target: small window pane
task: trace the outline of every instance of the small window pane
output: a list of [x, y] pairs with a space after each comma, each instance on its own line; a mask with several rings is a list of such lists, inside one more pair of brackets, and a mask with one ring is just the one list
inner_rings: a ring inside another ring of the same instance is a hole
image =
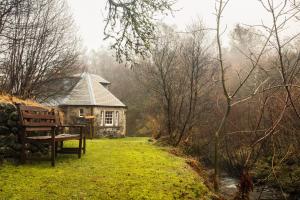
[[83, 117], [84, 115], [84, 109], [81, 108], [79, 111], [79, 117]]
[[105, 125], [113, 125], [113, 112], [111, 111], [106, 111], [105, 114]]

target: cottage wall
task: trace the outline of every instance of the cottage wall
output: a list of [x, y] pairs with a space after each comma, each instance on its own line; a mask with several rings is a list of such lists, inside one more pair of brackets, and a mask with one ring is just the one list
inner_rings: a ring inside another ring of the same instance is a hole
[[[83, 121], [83, 117], [79, 117], [80, 108], [81, 109], [83, 109], [84, 116], [91, 116], [91, 115], [95, 116], [94, 123], [94, 135], [97, 137], [108, 137], [106, 136], [114, 137], [125, 136], [126, 132], [126, 108], [122, 107], [112, 107], [90, 106], [64, 106], [60, 108], [63, 111], [64, 115], [64, 123], [79, 123]], [[105, 112], [108, 111], [112, 111], [113, 113], [113, 125], [108, 126], [104, 124]], [[116, 112], [120, 113], [119, 114], [119, 117], [118, 124], [116, 124]], [[103, 112], [103, 118], [101, 118], [101, 112]]]
[[[94, 110], [94, 116], [96, 116], [95, 125], [95, 132], [97, 136], [108, 136], [106, 135], [114, 136], [116, 133], [116, 136], [125, 136], [126, 132], [126, 110], [127, 109], [118, 107], [119, 108], [100, 107], [95, 107]], [[113, 126], [105, 126], [104, 122], [105, 114], [106, 111], [112, 111], [113, 113]], [[119, 117], [118, 124], [117, 126], [115, 121], [116, 119], [116, 112], [120, 113], [119, 114]], [[103, 111], [103, 120], [101, 123], [101, 113]]]

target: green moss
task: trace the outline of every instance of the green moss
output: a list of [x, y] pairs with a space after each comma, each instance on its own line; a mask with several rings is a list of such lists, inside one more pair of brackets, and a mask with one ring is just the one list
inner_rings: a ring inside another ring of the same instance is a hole
[[8, 121], [9, 116], [10, 115], [5, 112], [1, 111], [0, 112], [0, 123], [6, 123], [7, 119]]
[[19, 115], [17, 111], [10, 113], [9, 118], [10, 120], [14, 121], [18, 121], [19, 119]]
[[197, 174], [188, 167], [182, 158], [178, 158], [159, 148], [148, 143], [146, 138], [126, 138], [110, 140], [109, 139], [88, 141], [87, 154], [82, 157], [82, 159], [77, 159], [75, 155], [59, 155], [56, 168], [51, 168], [50, 162], [42, 161], [15, 167], [17, 166], [6, 163], [0, 169], [0, 199], [135, 199], [161, 199], [165, 200], [172, 199], [210, 199], [211, 194]]
[[10, 132], [9, 128], [5, 126], [0, 126], [0, 135], [8, 135]]

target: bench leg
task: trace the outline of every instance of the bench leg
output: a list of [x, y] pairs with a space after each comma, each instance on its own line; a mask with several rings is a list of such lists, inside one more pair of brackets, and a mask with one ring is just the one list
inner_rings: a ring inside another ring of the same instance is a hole
[[55, 142], [55, 157], [57, 157], [58, 146], [58, 142]]
[[79, 141], [78, 154], [78, 158], [81, 158], [82, 148], [82, 143], [83, 133], [83, 129], [84, 128], [80, 127], [80, 136]]
[[86, 136], [84, 134], [83, 141], [83, 154], [87, 153], [86, 152]]
[[51, 164], [54, 168], [55, 164], [55, 156], [56, 152], [55, 151], [56, 147], [55, 143], [57, 142], [53, 141], [51, 143]]
[[22, 146], [21, 151], [21, 155], [20, 155], [21, 157], [20, 158], [21, 164], [24, 164], [26, 160], [26, 154], [25, 139], [25, 132], [23, 131], [22, 130], [19, 136], [21, 137], [19, 138]]
[[79, 141], [78, 156], [78, 158], [81, 158], [82, 146], [82, 138], [80, 138]]
[[57, 130], [57, 128], [56, 127], [52, 127], [51, 136], [51, 164], [54, 168], [55, 164], [56, 151], [56, 147], [57, 141], [55, 141], [55, 137]]

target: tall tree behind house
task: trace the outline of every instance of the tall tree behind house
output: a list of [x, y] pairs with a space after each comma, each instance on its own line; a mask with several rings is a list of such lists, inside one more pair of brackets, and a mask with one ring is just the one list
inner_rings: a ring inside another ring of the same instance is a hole
[[12, 10], [10, 16], [6, 19], [7, 21], [0, 37], [1, 43], [0, 69], [3, 74], [1, 87], [4, 92], [26, 98], [31, 98], [49, 95], [45, 90], [45, 86], [56, 80], [64, 77], [72, 73], [78, 61], [79, 56], [78, 45], [78, 40], [74, 34], [74, 28], [72, 18], [68, 12], [65, 2], [60, 0], [22, 0]]

